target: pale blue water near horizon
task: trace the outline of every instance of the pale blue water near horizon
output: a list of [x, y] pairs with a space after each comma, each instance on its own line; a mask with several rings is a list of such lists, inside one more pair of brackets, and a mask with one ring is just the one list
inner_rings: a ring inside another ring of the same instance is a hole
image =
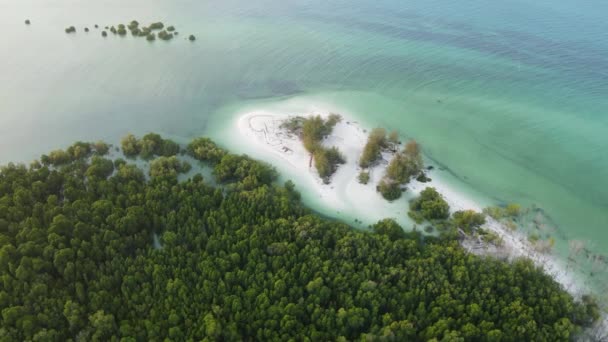
[[[185, 143], [194, 136], [207, 135], [228, 143], [220, 128], [243, 107], [292, 99], [327, 102], [351, 112], [368, 125], [393, 127], [421, 142], [426, 155], [451, 170], [455, 186], [491, 203], [519, 202], [540, 207], [550, 218], [562, 257], [568, 257], [568, 239], [584, 240], [591, 253], [608, 254], [608, 156], [605, 151], [608, 144], [608, 41], [607, 2], [588, 0], [568, 3], [555, 0], [529, 2], [509, 0], [498, 4], [479, 0], [460, 2], [441, 0], [421, 1], [267, 1], [131, 1], [127, 4], [114, 0], [86, 3], [74, 0], [0, 0], [0, 18], [5, 26], [0, 56], [0, 165], [12, 161], [28, 161], [49, 150], [62, 147], [74, 141], [103, 139], [114, 142], [129, 131], [138, 134], [155, 131]], [[183, 37], [168, 43], [112, 37], [103, 40], [97, 31], [82, 33], [83, 26], [125, 23], [133, 19], [148, 22], [160, 20], [175, 24]], [[596, 288], [604, 288], [608, 282], [589, 261], [586, 275]], [[62, 30], [73, 24], [79, 29], [76, 35], [66, 35]], [[189, 32], [198, 35], [194, 45], [183, 39]], [[30, 18], [32, 26], [23, 25]]]

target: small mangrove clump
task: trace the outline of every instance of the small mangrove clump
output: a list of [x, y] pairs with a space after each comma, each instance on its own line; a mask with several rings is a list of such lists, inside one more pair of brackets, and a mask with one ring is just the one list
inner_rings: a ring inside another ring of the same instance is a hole
[[28, 19], [26, 19], [25, 22], [26, 25], [30, 25], [30, 20]]
[[411, 178], [415, 178], [419, 176], [423, 169], [423, 163], [419, 145], [413, 140], [406, 144], [405, 148], [401, 151], [397, 152], [387, 167], [385, 176], [377, 188], [384, 198], [390, 201], [397, 199], [401, 196], [400, 191], [398, 194], [397, 189], [402, 189], [402, 186], [408, 184]]
[[363, 171], [361, 171], [358, 176], [358, 179], [359, 183], [364, 184], [368, 184], [369, 180], [370, 180], [370, 176], [369, 172]]
[[[156, 22], [152, 23], [148, 26], [142, 26], [137, 20], [133, 20], [126, 24], [118, 24], [114, 26], [105, 26], [105, 29], [100, 33], [103, 38], [107, 37], [110, 31], [112, 34], [124, 37], [129, 31], [133, 37], [142, 37], [149, 41], [153, 41], [157, 39], [167, 41], [173, 39], [178, 33], [174, 25], [166, 26], [161, 22]], [[76, 28], [73, 25], [65, 29], [66, 33], [71, 33], [76, 32]], [[188, 37], [189, 41], [194, 41], [196, 39], [193, 34]], [[84, 32], [90, 32], [89, 27], [84, 27]], [[95, 29], [101, 28], [98, 24], [94, 24]], [[30, 23], [29, 19], [25, 19], [25, 23], [29, 25]]]
[[126, 29], [124, 24], [119, 24], [118, 26], [117, 33], [121, 36], [127, 35], [126, 34]]
[[161, 22], [158, 22], [150, 24], [149, 28], [152, 30], [159, 30], [164, 28], [164, 24]]
[[163, 30], [158, 33], [158, 38], [164, 40], [171, 40], [173, 38], [173, 34], [169, 33], [164, 30]]

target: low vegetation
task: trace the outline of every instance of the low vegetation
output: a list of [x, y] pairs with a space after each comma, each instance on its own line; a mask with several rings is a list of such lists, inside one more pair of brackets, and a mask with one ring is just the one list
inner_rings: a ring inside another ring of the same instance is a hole
[[369, 135], [361, 156], [359, 160], [359, 166], [363, 168], [368, 168], [372, 166], [380, 160], [382, 156], [382, 151], [389, 146], [388, 141], [386, 135], [386, 130], [382, 128], [374, 128]]
[[326, 148], [321, 142], [330, 135], [336, 124], [342, 120], [341, 116], [336, 114], [330, 114], [326, 120], [317, 115], [306, 118], [300, 117], [295, 117], [288, 120], [280, 126], [293, 134], [299, 135], [305, 148], [310, 154], [315, 163], [315, 167], [321, 177], [326, 184], [330, 182], [330, 178], [337, 170], [340, 165], [346, 162], [345, 158], [341, 152], [335, 147]]
[[361, 171], [358, 176], [358, 179], [359, 183], [364, 184], [364, 185], [369, 183], [370, 178], [370, 173], [366, 171]]
[[[382, 195], [386, 199], [390, 201], [397, 199], [401, 196], [401, 188], [405, 185], [414, 177], [418, 177], [423, 171], [423, 163], [419, 145], [414, 140], [410, 140], [405, 146], [403, 150], [396, 153], [390, 162], [386, 170], [386, 173], [377, 189]], [[395, 191], [399, 188], [399, 192]]]
[[[142, 37], [149, 41], [155, 41], [157, 37], [160, 40], [168, 41], [173, 39], [178, 33], [174, 25], [167, 26], [164, 31], [165, 24], [161, 22], [154, 22], [147, 26], [142, 26], [137, 20], [133, 20], [127, 25], [121, 23], [115, 26], [105, 26], [105, 30], [101, 34], [104, 38], [108, 36], [107, 30], [108, 31], [123, 38], [129, 31], [133, 37]], [[65, 33], [73, 33], [77, 31], [74, 26], [71, 26], [65, 29]], [[196, 39], [194, 35], [191, 35], [187, 38], [192, 42]], [[90, 31], [88, 27], [84, 27], [85, 33]], [[27, 20], [24, 22], [29, 25], [31, 21]], [[96, 23], [93, 27], [97, 28], [99, 27]]]
[[443, 198], [436, 190], [435, 188], [428, 187], [420, 193], [419, 197], [410, 202], [410, 210], [408, 214], [416, 223], [421, 223], [425, 220], [431, 221], [436, 220], [446, 220], [450, 215], [448, 203]]

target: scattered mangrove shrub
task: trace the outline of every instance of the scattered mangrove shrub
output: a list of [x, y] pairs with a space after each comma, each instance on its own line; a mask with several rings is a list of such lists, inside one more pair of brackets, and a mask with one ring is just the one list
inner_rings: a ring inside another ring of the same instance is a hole
[[67, 33], [74, 33], [76, 32], [76, 28], [73, 26], [71, 26], [65, 29], [66, 34]]
[[472, 232], [478, 228], [486, 222], [485, 215], [482, 213], [478, 213], [473, 210], [456, 211], [452, 216], [452, 221], [455, 226], [459, 228], [468, 233]]
[[152, 30], [159, 30], [163, 29], [164, 25], [162, 22], [157, 22], [149, 25], [149, 28]]
[[384, 199], [389, 201], [393, 201], [400, 198], [402, 194], [403, 190], [400, 184], [396, 182], [386, 179], [382, 179], [378, 184], [376, 188], [377, 191], [380, 192]]
[[427, 187], [420, 194], [420, 196], [410, 202], [410, 210], [408, 214], [416, 223], [421, 223], [425, 220], [444, 220], [449, 218], [449, 205], [437, 191], [435, 188]]
[[173, 34], [169, 33], [164, 30], [163, 30], [159, 32], [158, 33], [158, 38], [162, 40], [171, 40], [173, 38]]
[[368, 184], [369, 180], [370, 180], [370, 176], [369, 172], [365, 171], [361, 171], [358, 176], [358, 179], [359, 183], [364, 184]]
[[386, 135], [386, 130], [382, 128], [376, 128], [371, 131], [368, 137], [367, 141], [359, 161], [359, 166], [363, 168], [368, 168], [372, 166], [382, 157], [381, 153], [384, 148], [388, 147]]

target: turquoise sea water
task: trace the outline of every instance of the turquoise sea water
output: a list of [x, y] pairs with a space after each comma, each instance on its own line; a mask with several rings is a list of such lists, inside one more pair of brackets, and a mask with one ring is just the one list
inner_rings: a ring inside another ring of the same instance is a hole
[[[0, 0], [0, 20], [3, 24], [0, 58], [0, 163], [28, 161], [53, 148], [59, 148], [79, 139], [116, 141], [129, 131], [139, 135], [153, 130], [183, 142], [200, 135], [209, 135], [228, 145], [230, 140], [221, 129], [243, 107], [292, 99], [330, 103], [349, 112], [368, 125], [398, 128], [405, 135], [420, 141], [427, 156], [447, 168], [454, 186], [491, 204], [514, 202], [541, 207], [557, 243], [556, 248], [565, 260], [569, 254], [568, 239], [584, 240], [590, 255], [579, 255], [577, 262], [585, 267], [585, 281], [602, 290], [608, 285], [605, 268], [589, 257], [608, 254], [608, 34], [608, 2], [596, 0], [568, 2], [553, 0], [492, 2], [477, 0], [462, 2], [444, 0], [384, 1], [173, 1], [111, 0], [84, 3], [76, 0]], [[181, 34], [175, 41], [149, 43], [141, 39], [110, 37], [103, 39], [93, 25], [123, 24], [133, 19], [143, 22], [162, 21], [176, 25]], [[78, 29], [76, 35], [66, 35], [62, 29], [73, 24]], [[184, 40], [192, 32], [199, 38], [193, 44]], [[85, 35], [84, 25], [92, 29]]]

